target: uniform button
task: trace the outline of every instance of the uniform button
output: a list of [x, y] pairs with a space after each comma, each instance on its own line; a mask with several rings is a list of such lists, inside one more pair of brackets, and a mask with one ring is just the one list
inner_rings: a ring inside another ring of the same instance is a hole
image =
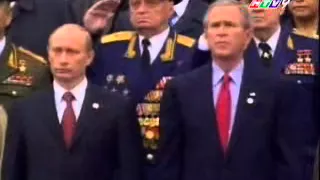
[[17, 95], [17, 91], [12, 90], [14, 91], [10, 92], [13, 94], [11, 95], [15, 95], [13, 96]]
[[154, 156], [151, 154], [147, 154], [146, 158], [151, 161], [153, 160]]
[[302, 83], [301, 80], [297, 80], [297, 83], [300, 84]]

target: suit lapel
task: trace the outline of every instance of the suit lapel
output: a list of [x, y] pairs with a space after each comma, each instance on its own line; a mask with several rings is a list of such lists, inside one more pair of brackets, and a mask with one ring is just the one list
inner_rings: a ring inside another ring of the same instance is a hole
[[[234, 121], [234, 123], [231, 136], [228, 147], [228, 155], [232, 154], [232, 152], [234, 148], [236, 143], [239, 139], [242, 133], [241, 132], [247, 121], [251, 116], [252, 114], [250, 106], [252, 106], [253, 105], [247, 103], [247, 99], [248, 99], [250, 93], [255, 92], [256, 92], [255, 88], [256, 86], [254, 82], [256, 77], [251, 74], [255, 74], [258, 75], [257, 71], [252, 72], [255, 68], [255, 67], [249, 64], [250, 59], [245, 59], [245, 62], [244, 69], [239, 97], [235, 116]], [[252, 97], [253, 99], [256, 97]]]
[[99, 97], [94, 96], [98, 93], [95, 91], [95, 87], [91, 84], [88, 84], [88, 86], [86, 92], [85, 97], [80, 113], [77, 123], [76, 133], [75, 133], [72, 146], [75, 146], [76, 144], [84, 133], [85, 133], [86, 130], [95, 119], [94, 117], [96, 117], [95, 114], [96, 110], [100, 107], [93, 108], [93, 104], [95, 104], [99, 106], [99, 103], [97, 102], [100, 102]]
[[209, 64], [204, 66], [204, 71], [201, 71], [200, 75], [197, 79], [198, 83], [197, 82], [197, 87], [198, 89], [194, 92], [198, 92], [199, 96], [197, 98], [197, 102], [198, 102], [202, 103], [198, 105], [199, 111], [200, 112], [204, 112], [201, 114], [205, 114], [205, 120], [200, 121], [202, 122], [206, 122], [205, 126], [209, 129], [209, 133], [208, 138], [209, 138], [209, 142], [218, 142], [219, 152], [222, 158], [223, 156], [223, 152], [222, 147], [220, 141], [218, 130], [218, 126], [216, 116], [216, 111], [214, 105], [213, 89], [212, 70], [212, 66], [210, 62]]
[[184, 34], [184, 32], [187, 32], [194, 27], [190, 26], [190, 23], [194, 21], [199, 21], [199, 23], [202, 23], [202, 17], [199, 17], [199, 13], [196, 11], [195, 7], [197, 7], [197, 4], [194, 4], [199, 2], [192, 0], [191, 0], [187, 6], [187, 7], [184, 14], [183, 15], [177, 22], [173, 27], [175, 28], [178, 34]]
[[276, 61], [272, 64], [274, 64], [275, 71], [278, 73], [282, 71], [284, 66], [291, 60], [287, 58], [287, 59], [283, 57], [289, 57], [285, 54], [289, 52], [287, 52], [287, 41], [289, 36], [289, 32], [284, 28], [282, 28], [280, 34], [280, 35], [276, 49], [274, 54], [273, 61]]
[[51, 86], [49, 91], [44, 95], [44, 100], [42, 101], [47, 103], [41, 103], [40, 109], [41, 108], [40, 112], [44, 112], [46, 113], [41, 113], [39, 114], [43, 114], [43, 121], [49, 129], [51, 133], [58, 143], [60, 145], [63, 147], [65, 146], [63, 136], [63, 131], [58, 119], [56, 107], [54, 97], [54, 91], [52, 86]]

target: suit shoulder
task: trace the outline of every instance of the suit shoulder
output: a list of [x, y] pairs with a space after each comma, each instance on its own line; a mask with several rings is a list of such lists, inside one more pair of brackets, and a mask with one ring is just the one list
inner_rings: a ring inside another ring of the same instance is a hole
[[193, 47], [196, 41], [195, 39], [190, 37], [179, 34], [178, 33], [177, 39], [177, 43], [181, 45], [185, 46], [189, 48]]
[[129, 41], [135, 34], [135, 32], [133, 31], [122, 31], [120, 32], [116, 32], [111, 34], [105, 35], [102, 37], [101, 38], [100, 42], [103, 44], [111, 43], [116, 42], [125, 41]]
[[35, 62], [43, 65], [47, 65], [47, 61], [41, 56], [34, 53], [28, 50], [21, 47], [17, 48], [17, 55], [19, 59], [20, 61], [20, 59], [27, 60], [29, 62]]

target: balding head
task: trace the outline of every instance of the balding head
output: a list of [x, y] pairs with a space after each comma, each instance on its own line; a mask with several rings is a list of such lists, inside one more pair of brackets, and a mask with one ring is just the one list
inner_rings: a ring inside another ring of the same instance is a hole
[[93, 50], [92, 47], [92, 40], [90, 35], [88, 31], [84, 28], [79, 25], [75, 24], [66, 24], [59, 27], [50, 35], [49, 41], [49, 45], [50, 47], [50, 43], [53, 38], [57, 37], [61, 38], [62, 37], [66, 37], [71, 38], [75, 37], [76, 38], [80, 38], [84, 43], [84, 47], [89, 51]]
[[85, 29], [78, 25], [72, 24], [66, 24], [56, 29], [51, 35], [49, 39], [48, 50], [48, 57], [53, 75], [56, 81], [61, 84], [71, 88], [76, 85], [84, 78], [87, 66], [89, 66], [93, 59], [94, 55], [92, 45], [92, 41], [89, 34]]

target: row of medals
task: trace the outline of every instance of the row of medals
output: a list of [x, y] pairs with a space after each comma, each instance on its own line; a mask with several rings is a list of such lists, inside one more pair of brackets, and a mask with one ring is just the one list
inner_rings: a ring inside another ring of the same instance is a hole
[[297, 53], [297, 58], [296, 63], [291, 64], [286, 70], [286, 74], [291, 74], [308, 75], [315, 75], [315, 68], [312, 62], [312, 57], [311, 59], [312, 51], [310, 50], [298, 50]]
[[153, 90], [148, 93], [145, 97], [145, 102], [143, 103], [138, 104], [137, 109], [138, 119], [140, 124], [141, 130], [141, 132], [143, 136], [143, 143], [145, 148], [155, 150], [158, 148], [158, 142], [160, 137], [159, 130], [160, 121], [159, 117], [160, 109], [160, 101], [162, 97], [163, 93], [163, 90], [168, 79], [164, 78], [156, 85], [156, 90]]

